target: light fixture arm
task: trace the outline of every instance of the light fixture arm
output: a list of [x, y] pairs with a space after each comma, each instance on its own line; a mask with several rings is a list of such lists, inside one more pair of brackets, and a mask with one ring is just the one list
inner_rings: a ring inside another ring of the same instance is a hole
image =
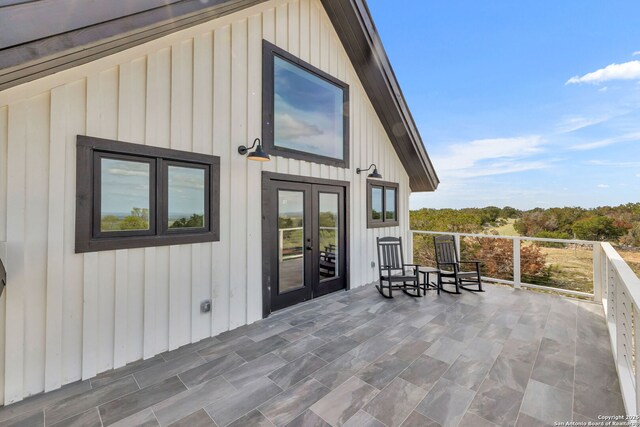
[[255, 139], [251, 147], [247, 147], [243, 145], [239, 146], [238, 149], [238, 153], [242, 155], [246, 155], [249, 150], [253, 149], [256, 145], [260, 145], [261, 143], [260, 138], [255, 138]]
[[359, 174], [362, 172], [366, 172], [370, 170], [373, 166], [374, 169], [377, 169], [377, 167], [376, 165], [372, 163], [367, 169], [363, 169], [359, 168], [356, 169], [356, 173]]

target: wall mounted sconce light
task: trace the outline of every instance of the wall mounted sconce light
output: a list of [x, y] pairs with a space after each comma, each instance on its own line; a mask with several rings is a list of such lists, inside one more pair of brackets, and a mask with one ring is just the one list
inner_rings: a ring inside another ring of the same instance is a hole
[[363, 172], [369, 171], [373, 166], [373, 172], [372, 172], [367, 176], [370, 178], [382, 179], [382, 175], [378, 172], [377, 167], [375, 164], [371, 164], [367, 169], [363, 169], [359, 168], [356, 169], [356, 173], [359, 174]]
[[263, 151], [260, 139], [256, 138], [253, 143], [251, 147], [247, 147], [243, 145], [238, 147], [238, 153], [242, 155], [246, 155], [249, 151], [256, 147], [254, 151], [250, 152], [247, 157], [248, 160], [259, 161], [263, 162], [270, 161], [270, 157], [267, 153]]

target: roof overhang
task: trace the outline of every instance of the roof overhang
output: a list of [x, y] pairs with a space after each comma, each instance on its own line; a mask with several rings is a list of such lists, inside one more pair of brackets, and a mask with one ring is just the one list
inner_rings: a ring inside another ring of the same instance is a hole
[[[39, 39], [0, 49], [0, 91], [101, 58], [180, 30], [221, 17], [260, 3], [267, 0], [172, 0], [172, 3], [80, 28], [71, 20], [63, 22], [68, 27], [52, 26], [45, 37], [39, 34]], [[401, 161], [409, 176], [411, 190], [415, 192], [436, 190], [439, 181], [393, 71], [367, 6], [364, 0], [321, 0], [324, 7]], [[43, 2], [25, 3], [16, 0], [14, 5], [0, 7], [0, 11], [7, 16], [13, 12], [17, 18], [10, 20], [11, 25], [25, 25], [20, 19], [29, 16], [29, 7], [42, 7]], [[74, 0], [74, 8], [82, 8], [82, 1]], [[11, 26], [3, 25], [2, 32], [11, 32]]]

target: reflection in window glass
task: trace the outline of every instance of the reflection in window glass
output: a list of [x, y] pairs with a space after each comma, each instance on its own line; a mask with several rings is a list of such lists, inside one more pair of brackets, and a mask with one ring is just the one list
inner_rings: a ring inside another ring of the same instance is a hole
[[168, 228], [172, 229], [181, 228], [203, 228], [205, 223], [205, 170], [200, 168], [194, 168], [174, 166], [168, 166]]
[[385, 220], [396, 220], [396, 188], [385, 188]]
[[304, 285], [304, 193], [300, 191], [294, 191], [278, 190], [278, 248], [279, 270], [279, 294], [303, 287]]
[[321, 280], [336, 277], [338, 274], [338, 251], [339, 247], [338, 242], [338, 194], [332, 193], [319, 193], [319, 231], [320, 247], [319, 272]]
[[295, 65], [276, 56], [274, 60], [274, 145], [281, 147], [342, 160], [344, 159], [343, 134], [343, 89]]
[[382, 220], [383, 202], [383, 187], [372, 187], [371, 202], [371, 210], [372, 208], [371, 216], [373, 220]]
[[150, 163], [106, 158], [101, 158], [101, 178], [100, 231], [107, 232], [141, 230], [149, 230], [150, 186]]

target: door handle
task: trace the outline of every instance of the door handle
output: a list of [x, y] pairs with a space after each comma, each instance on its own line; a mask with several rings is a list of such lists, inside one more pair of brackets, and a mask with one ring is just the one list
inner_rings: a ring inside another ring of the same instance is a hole
[[309, 250], [310, 251], [314, 249], [310, 246], [306, 246], [306, 250]]

